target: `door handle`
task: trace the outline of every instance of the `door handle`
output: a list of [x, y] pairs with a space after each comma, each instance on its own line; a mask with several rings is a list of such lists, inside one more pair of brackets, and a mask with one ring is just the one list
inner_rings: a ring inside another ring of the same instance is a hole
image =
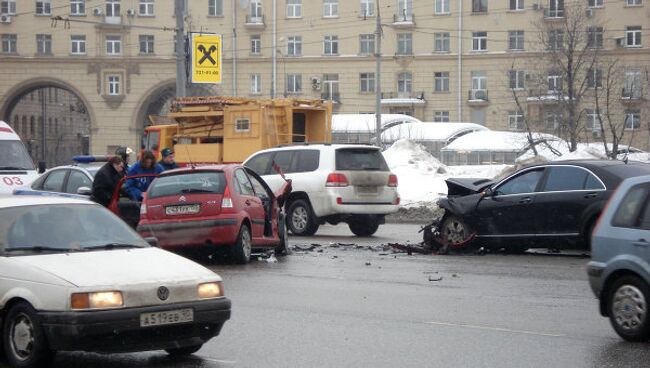
[[593, 198], [597, 197], [597, 193], [589, 193], [585, 195], [584, 194], [584, 198], [588, 199], [589, 198]]
[[532, 201], [531, 197], [524, 197], [526, 198], [522, 198], [519, 202], [520, 204], [524, 204], [531, 203]]
[[650, 244], [644, 239], [639, 239], [638, 241], [634, 242], [633, 243], [634, 246], [643, 247], [648, 247]]

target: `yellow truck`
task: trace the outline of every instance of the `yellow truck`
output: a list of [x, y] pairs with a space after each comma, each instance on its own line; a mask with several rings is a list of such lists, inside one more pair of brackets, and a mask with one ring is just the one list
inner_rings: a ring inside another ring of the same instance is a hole
[[144, 129], [144, 149], [153, 151], [160, 160], [160, 150], [173, 147], [176, 162], [182, 166], [191, 164], [230, 163], [240, 163], [254, 152], [275, 146], [306, 142], [331, 143], [331, 128], [332, 106], [330, 101], [291, 98], [281, 99], [257, 99], [219, 96], [205, 96], [178, 98], [173, 100], [170, 113], [165, 117], [150, 117], [152, 124]]

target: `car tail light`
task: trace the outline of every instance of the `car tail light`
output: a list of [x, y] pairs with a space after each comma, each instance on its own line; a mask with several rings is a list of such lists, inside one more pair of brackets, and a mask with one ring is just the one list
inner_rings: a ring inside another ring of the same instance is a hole
[[401, 201], [401, 198], [399, 197], [397, 197], [394, 202], [395, 205], [399, 205]]
[[338, 205], [342, 205], [343, 203], [342, 197], [338, 197], [337, 196], [336, 201]]
[[398, 185], [398, 179], [396, 175], [392, 174], [389, 177], [388, 182], [388, 186], [391, 187], [397, 187]]
[[326, 187], [347, 187], [349, 184], [345, 175], [340, 173], [332, 173], [328, 175], [326, 183]]
[[235, 207], [234, 206], [231, 196], [230, 195], [229, 185], [228, 187], [227, 185], [223, 195], [221, 205], [221, 209], [223, 213], [224, 211], [225, 210], [231, 210]]

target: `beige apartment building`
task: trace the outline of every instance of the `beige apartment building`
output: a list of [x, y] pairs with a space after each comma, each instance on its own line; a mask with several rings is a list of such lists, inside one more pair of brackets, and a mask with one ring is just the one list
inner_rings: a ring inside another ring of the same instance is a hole
[[[566, 20], [570, 3], [563, 0], [186, 0], [185, 32], [220, 33], [223, 37], [223, 82], [218, 85], [191, 85], [188, 94], [214, 93], [226, 95], [270, 97], [293, 96], [334, 100], [334, 113], [374, 113], [376, 85], [377, 16], [381, 24], [381, 106], [383, 113], [405, 113], [426, 121], [472, 121], [499, 130], [524, 130], [524, 118], [542, 121], [536, 128], [554, 133], [560, 124], [554, 89], [562, 89], [562, 77], [547, 64], [541, 35]], [[62, 88], [73, 94], [86, 109], [91, 153], [104, 153], [119, 145], [137, 146], [149, 114], [164, 112], [174, 94], [176, 75], [174, 37], [175, 21], [173, 0], [1, 0], [0, 5], [0, 117], [12, 122], [14, 105], [39, 88]], [[621, 89], [615, 89], [616, 118], [623, 122], [633, 145], [648, 150], [650, 46], [650, 4], [645, 0], [584, 0], [584, 33], [603, 60], [617, 60]], [[585, 123], [580, 135], [586, 140], [595, 140], [598, 123], [592, 98], [586, 93], [581, 113]], [[524, 107], [521, 112], [513, 100], [513, 89]]]

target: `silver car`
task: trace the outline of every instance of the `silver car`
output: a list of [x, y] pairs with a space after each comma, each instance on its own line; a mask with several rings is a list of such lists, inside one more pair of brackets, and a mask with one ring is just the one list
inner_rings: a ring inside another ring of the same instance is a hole
[[602, 315], [609, 318], [614, 329], [623, 339], [630, 341], [644, 341], [650, 339], [650, 317], [649, 313], [650, 293], [650, 176], [641, 176], [624, 180], [611, 198], [593, 233], [592, 240], [592, 258], [587, 269], [592, 289], [600, 301], [600, 311]]

